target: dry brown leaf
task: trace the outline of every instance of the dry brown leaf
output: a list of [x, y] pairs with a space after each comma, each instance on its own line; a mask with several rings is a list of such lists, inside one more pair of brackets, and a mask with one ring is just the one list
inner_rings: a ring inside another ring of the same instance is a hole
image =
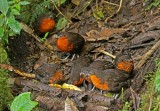
[[100, 31], [94, 30], [90, 30], [90, 31], [86, 33], [87, 37], [85, 37], [87, 41], [96, 41], [103, 40], [107, 40], [112, 36], [110, 35], [117, 34], [121, 34], [125, 32], [126, 30], [127, 29], [119, 28], [102, 28], [102, 30]]
[[67, 97], [65, 101], [65, 111], [79, 111], [76, 106], [76, 105], [72, 100]]

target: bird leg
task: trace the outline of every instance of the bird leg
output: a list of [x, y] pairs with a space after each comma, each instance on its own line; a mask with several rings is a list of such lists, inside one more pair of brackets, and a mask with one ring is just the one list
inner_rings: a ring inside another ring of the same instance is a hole
[[72, 62], [74, 58], [75, 58], [76, 54], [73, 54], [72, 58], [71, 59]]
[[114, 94], [113, 97], [115, 99], [117, 99], [119, 95], [119, 92], [118, 94]]
[[100, 90], [100, 94], [103, 94], [103, 90]]
[[70, 56], [71, 54], [69, 52], [68, 55], [62, 60], [67, 60]]
[[91, 91], [93, 92], [95, 90], [95, 86], [94, 85]]

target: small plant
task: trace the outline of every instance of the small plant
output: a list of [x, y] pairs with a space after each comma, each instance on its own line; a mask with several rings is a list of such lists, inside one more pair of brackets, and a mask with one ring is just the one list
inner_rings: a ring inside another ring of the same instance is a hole
[[[8, 72], [6, 70], [2, 69], [0, 69], [0, 90], [1, 88], [0, 93], [0, 111], [4, 111], [5, 108], [9, 107], [10, 104], [13, 99], [13, 97], [11, 93], [10, 94], [10, 89], [8, 83]], [[6, 50], [4, 49], [2, 43], [0, 43], [0, 63], [9, 63], [9, 61]]]
[[151, 74], [145, 77], [149, 79], [146, 79], [146, 87], [147, 85], [145, 93], [142, 96], [140, 109], [139, 107], [138, 111], [159, 111], [160, 109], [160, 95], [159, 97], [160, 89], [160, 59], [157, 59], [156, 62], [157, 69], [155, 73], [156, 74]]
[[131, 102], [126, 101], [124, 98], [124, 89], [122, 87], [121, 93], [121, 97], [122, 101], [124, 104], [122, 109], [118, 110], [119, 111], [129, 111], [129, 110], [131, 107]]
[[120, 110], [117, 111], [129, 111], [129, 110], [131, 107], [131, 102], [130, 104], [127, 100], [124, 104], [123, 108]]
[[12, 111], [31, 111], [37, 104], [38, 106], [38, 102], [32, 101], [31, 102], [30, 95], [32, 93], [28, 92], [24, 92], [26, 93], [23, 93], [17, 96], [12, 103], [10, 108], [11, 110]]
[[155, 91], [157, 93], [159, 93], [160, 91], [160, 59], [155, 61], [157, 62], [156, 65], [157, 63], [156, 67], [157, 66], [156, 76], [154, 81]]
[[21, 4], [22, 5], [26, 5], [30, 3], [26, 1], [14, 0], [10, 1], [4, 0], [0, 0], [0, 13], [1, 11], [0, 18], [0, 41], [3, 42], [8, 43], [8, 37], [11, 36], [15, 35], [16, 34], [20, 34], [21, 29], [21, 25], [20, 24], [15, 18], [15, 16], [20, 15]]
[[[152, 2], [147, 6], [146, 10], [149, 10], [153, 7], [158, 7], [159, 9], [160, 5], [160, 0], [153, 0], [153, 2]], [[145, 2], [149, 1], [150, 0], [145, 0]]]

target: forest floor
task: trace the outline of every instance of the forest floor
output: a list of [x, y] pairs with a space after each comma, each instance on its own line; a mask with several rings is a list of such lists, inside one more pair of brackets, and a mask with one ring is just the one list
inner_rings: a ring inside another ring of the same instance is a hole
[[[130, 55], [134, 63], [134, 69], [133, 74], [130, 85], [126, 88], [119, 92], [118, 97], [114, 98], [112, 93], [105, 92], [105, 95], [100, 93], [100, 91], [96, 89], [95, 91], [84, 91], [84, 86], [77, 86], [83, 90], [83, 91], [72, 90], [49, 86], [49, 82], [48, 82], [57, 71], [62, 71], [64, 79], [57, 84], [67, 83], [67, 81], [70, 77], [71, 73], [71, 70], [78, 70], [78, 65], [74, 64], [81, 64], [77, 57], [73, 61], [67, 60], [62, 60], [59, 58], [64, 58], [65, 53], [56, 50], [52, 50], [45, 48], [26, 32], [22, 31], [20, 35], [9, 40], [9, 45], [8, 52], [10, 59], [12, 67], [13, 66], [24, 72], [30, 73], [34, 73], [36, 76], [36, 78], [32, 79], [21, 77], [13, 73], [13, 75], [10, 79], [10, 81], [14, 80], [11, 87], [14, 95], [17, 95], [23, 92], [31, 91], [34, 99], [39, 102], [39, 106], [38, 110], [50, 111], [54, 111], [63, 110], [67, 107], [72, 107], [71, 109], [74, 111], [78, 110], [81, 111], [116, 111], [125, 109], [125, 111], [130, 110], [130, 111], [138, 109], [148, 111], [147, 107], [143, 109], [139, 109], [142, 103], [142, 97], [149, 86], [145, 83], [150, 80], [151, 75], [153, 75], [156, 70], [155, 61], [156, 58], [160, 58], [160, 50], [159, 46], [160, 42], [160, 9], [154, 9], [147, 11], [146, 8], [141, 0], [123, 0], [123, 3], [119, 5], [119, 0], [117, 0], [113, 3], [118, 4], [113, 11], [109, 12], [110, 16], [106, 17], [101, 20], [96, 20], [93, 16], [90, 8], [84, 11], [78, 18], [74, 19], [74, 22], [68, 25], [63, 31], [73, 32], [78, 33], [84, 37], [86, 41], [82, 54], [78, 55], [81, 57], [85, 55], [91, 56], [93, 61], [100, 60], [107, 60], [113, 63], [114, 59], [100, 52], [103, 50], [115, 56], [125, 53]], [[47, 37], [48, 44], [52, 44], [53, 36]]]

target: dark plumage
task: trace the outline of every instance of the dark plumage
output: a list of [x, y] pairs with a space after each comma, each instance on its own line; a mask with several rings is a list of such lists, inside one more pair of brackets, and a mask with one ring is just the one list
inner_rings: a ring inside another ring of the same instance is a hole
[[56, 43], [57, 48], [62, 51], [64, 52], [75, 53], [80, 53], [85, 43], [85, 40], [84, 39], [80, 34], [71, 32], [65, 32], [67, 33], [63, 33], [58, 39]]

